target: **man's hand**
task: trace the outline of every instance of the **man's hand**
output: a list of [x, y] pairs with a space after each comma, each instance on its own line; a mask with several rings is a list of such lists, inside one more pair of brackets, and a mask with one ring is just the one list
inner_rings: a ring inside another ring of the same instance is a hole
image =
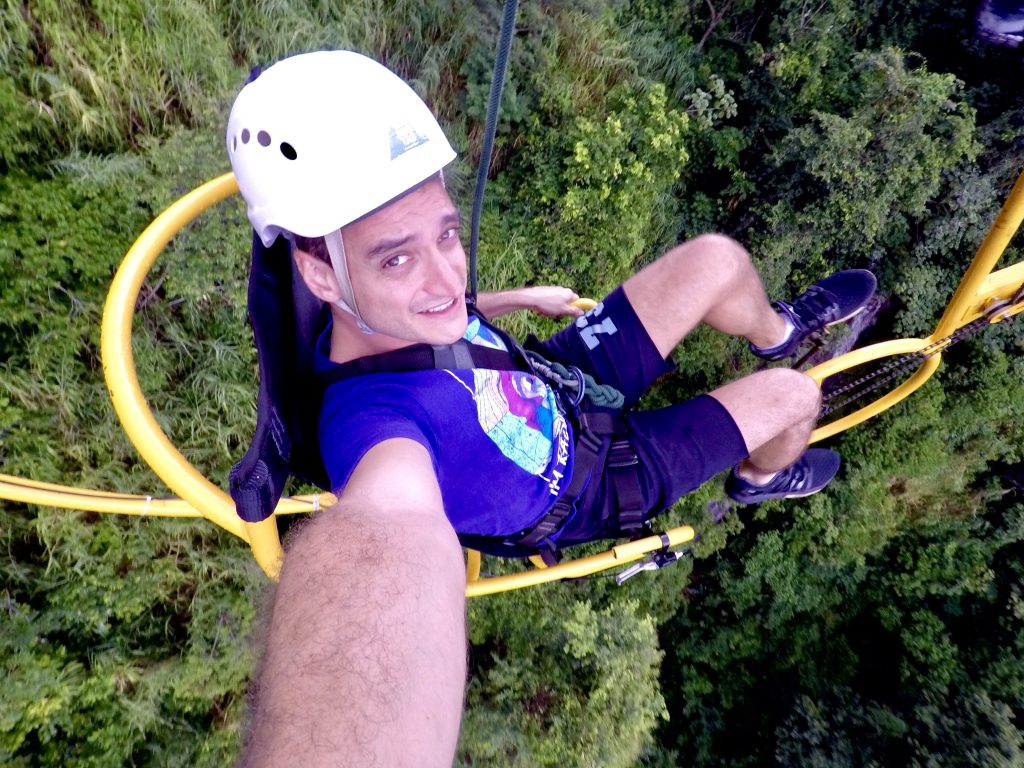
[[522, 289], [528, 296], [529, 303], [528, 308], [543, 315], [555, 317], [565, 315], [578, 316], [583, 314], [583, 310], [572, 304], [580, 298], [573, 290], [560, 286], [538, 286]]

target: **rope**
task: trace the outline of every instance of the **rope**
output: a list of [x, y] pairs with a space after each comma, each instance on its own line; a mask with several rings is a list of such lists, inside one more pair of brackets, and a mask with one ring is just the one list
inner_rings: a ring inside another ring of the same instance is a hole
[[478, 172], [473, 204], [469, 256], [469, 303], [475, 305], [477, 296], [477, 256], [484, 192], [492, 155], [498, 115], [517, 10], [518, 0], [506, 0], [501, 25], [485, 125], [484, 140]]
[[569, 368], [558, 363], [549, 361], [534, 351], [527, 351], [526, 354], [536, 371], [552, 383], [574, 393], [574, 404], [578, 406], [585, 396], [593, 406], [620, 410], [624, 404], [624, 395], [618, 390], [610, 385], [598, 383], [594, 378], [574, 366]]

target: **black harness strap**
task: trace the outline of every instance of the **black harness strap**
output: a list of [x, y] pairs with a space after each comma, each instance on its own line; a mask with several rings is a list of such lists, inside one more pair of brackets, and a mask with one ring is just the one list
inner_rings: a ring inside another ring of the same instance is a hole
[[[334, 382], [362, 375], [386, 372], [405, 372], [435, 369], [448, 369], [452, 370], [476, 368], [511, 371], [525, 371], [538, 375], [527, 353], [517, 341], [500, 329], [488, 324], [488, 329], [497, 335], [507, 347], [508, 351], [474, 344], [462, 338], [450, 345], [415, 344], [392, 351], [366, 356], [343, 363], [332, 365], [329, 371], [320, 372], [317, 376], [318, 381], [324, 388]], [[469, 313], [486, 322], [486, 318], [476, 307], [468, 307]]]
[[603, 467], [610, 477], [615, 494], [616, 530], [623, 535], [633, 535], [642, 529], [646, 510], [640, 485], [638, 456], [629, 441], [625, 422], [621, 414], [601, 411], [579, 413], [573, 472], [570, 482], [552, 508], [536, 523], [514, 541], [517, 546], [536, 548], [546, 564], [554, 564], [558, 559], [558, 544], [550, 538], [561, 529], [573, 511], [589, 482]]
[[362, 375], [387, 372], [405, 372], [438, 369], [490, 368], [496, 370], [522, 370], [520, 366], [509, 352], [473, 344], [465, 340], [460, 340], [450, 345], [438, 345], [418, 344], [392, 351], [363, 357], [343, 363], [331, 365], [330, 370], [318, 373], [318, 381], [325, 387], [334, 382]]
[[621, 438], [612, 440], [605, 467], [612, 480], [615, 491], [618, 517], [617, 526], [620, 533], [629, 536], [637, 534], [644, 526], [645, 507], [639, 479], [639, 459], [628, 439]]

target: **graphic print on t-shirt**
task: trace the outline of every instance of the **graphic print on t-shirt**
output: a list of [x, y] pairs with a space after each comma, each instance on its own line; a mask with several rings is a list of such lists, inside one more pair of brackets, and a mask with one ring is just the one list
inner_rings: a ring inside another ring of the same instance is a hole
[[[476, 405], [477, 417], [482, 429], [506, 457], [531, 474], [542, 475], [550, 466], [552, 476], [548, 481], [556, 494], [565, 469], [567, 437], [565, 421], [557, 409], [553, 392], [536, 377], [520, 372], [473, 369], [447, 372], [460, 382], [470, 392]], [[557, 443], [554, 454], [551, 448]]]
[[487, 326], [481, 323], [480, 319], [476, 317], [471, 317], [468, 323], [467, 329], [463, 337], [466, 340], [476, 345], [504, 351], [508, 351], [506, 345], [497, 334]]

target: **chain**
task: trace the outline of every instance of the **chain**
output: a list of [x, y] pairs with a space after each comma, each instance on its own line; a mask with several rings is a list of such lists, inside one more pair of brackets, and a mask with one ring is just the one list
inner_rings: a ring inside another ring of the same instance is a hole
[[[999, 316], [1008, 309], [1024, 300], [1024, 287], [1011, 300], [998, 302], [989, 307], [981, 317], [957, 329], [951, 334], [928, 345], [920, 350], [897, 357], [876, 370], [858, 378], [824, 395], [820, 417], [826, 416], [875, 391], [887, 383], [923, 363], [926, 359], [976, 333], [988, 325], [1008, 319], [1008, 315]], [[840, 400], [840, 396], [850, 392], [854, 393]]]

